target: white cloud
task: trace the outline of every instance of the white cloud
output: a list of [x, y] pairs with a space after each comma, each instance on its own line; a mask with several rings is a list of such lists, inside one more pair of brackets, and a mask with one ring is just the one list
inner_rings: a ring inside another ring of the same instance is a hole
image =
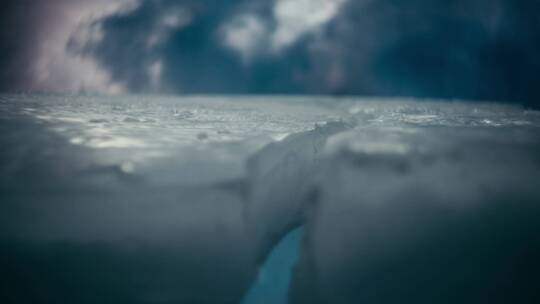
[[278, 51], [291, 45], [296, 42], [299, 38], [305, 34], [319, 31], [322, 27], [334, 18], [339, 12], [346, 0], [278, 0], [274, 8], [274, 14], [277, 24], [277, 28], [272, 37], [272, 44], [273, 50]]
[[225, 46], [239, 53], [243, 59], [245, 63], [250, 62], [263, 46], [268, 38], [269, 33], [266, 25], [262, 19], [252, 14], [238, 16], [222, 28], [222, 32]]
[[152, 89], [157, 90], [160, 88], [161, 84], [161, 77], [163, 69], [163, 63], [160, 59], [151, 64], [148, 69], [148, 73], [150, 80], [150, 84], [152, 88]]
[[316, 33], [325, 27], [324, 26], [336, 16], [347, 0], [277, 0], [273, 8], [273, 18], [276, 26], [271, 30], [263, 18], [255, 14], [246, 14], [237, 16], [223, 26], [222, 30], [223, 42], [225, 46], [239, 53], [245, 62], [250, 62], [257, 54], [276, 54], [297, 42], [303, 35]]
[[[76, 43], [95, 42], [103, 38], [103, 34], [99, 26], [93, 26], [91, 22], [109, 15], [122, 13], [130, 10], [137, 6], [138, 0], [98, 0], [96, 1], [59, 1], [54, 3], [55, 17], [43, 31], [43, 38], [37, 45], [38, 50], [32, 66], [34, 77], [31, 89], [41, 91], [63, 92], [67, 91], [76, 92], [83, 90], [114, 94], [125, 92], [125, 88], [119, 83], [115, 83], [107, 71], [96, 64], [92, 59], [75, 55], [67, 50], [66, 47], [71, 38], [75, 38]], [[75, 36], [72, 29], [78, 29]]]
[[192, 13], [186, 9], [176, 9], [167, 13], [162, 16], [156, 27], [152, 29], [153, 33], [148, 37], [147, 44], [147, 48], [151, 49], [165, 42], [172, 32], [181, 28], [189, 26], [192, 23], [193, 19]]
[[178, 9], [176, 10], [168, 13], [162, 18], [161, 23], [164, 27], [172, 29], [176, 29], [189, 25], [192, 21], [193, 17], [191, 13], [191, 12], [186, 9]]

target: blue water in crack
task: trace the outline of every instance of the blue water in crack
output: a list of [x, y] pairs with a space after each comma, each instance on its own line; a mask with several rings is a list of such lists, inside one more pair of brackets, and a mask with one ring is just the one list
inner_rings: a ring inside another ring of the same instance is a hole
[[242, 304], [283, 304], [287, 303], [288, 292], [292, 277], [294, 268], [299, 257], [303, 228], [297, 228], [286, 235], [271, 252], [262, 267], [260, 268], [258, 276], [252, 286], [243, 299]]

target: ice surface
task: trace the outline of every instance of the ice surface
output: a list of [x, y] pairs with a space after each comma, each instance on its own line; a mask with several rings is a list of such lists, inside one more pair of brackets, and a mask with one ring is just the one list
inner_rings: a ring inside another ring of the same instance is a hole
[[[35, 95], [0, 95], [0, 193], [0, 242], [1, 296], [5, 303], [228, 303], [275, 303], [289, 297], [289, 303], [446, 303], [511, 302], [534, 303], [537, 299], [540, 220], [540, 113], [513, 106], [459, 102], [305, 97], [182, 97], [136, 96], [118, 97]], [[294, 230], [303, 225], [302, 241]], [[288, 276], [299, 255], [293, 277]]]

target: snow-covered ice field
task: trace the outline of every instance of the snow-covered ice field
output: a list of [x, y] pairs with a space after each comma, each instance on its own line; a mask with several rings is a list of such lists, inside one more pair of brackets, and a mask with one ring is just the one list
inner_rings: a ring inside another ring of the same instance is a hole
[[540, 112], [507, 105], [486, 103], [313, 97], [194, 96], [190, 97], [145, 96], [106, 97], [65, 95], [0, 95], [0, 294], [10, 303], [313, 303], [540, 303], [540, 278]]

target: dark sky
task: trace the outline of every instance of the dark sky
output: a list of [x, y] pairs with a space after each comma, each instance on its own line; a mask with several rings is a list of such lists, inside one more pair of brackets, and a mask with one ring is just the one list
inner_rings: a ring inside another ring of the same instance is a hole
[[530, 0], [228, 0], [148, 0], [80, 1], [58, 0], [2, 1], [0, 23], [0, 91], [33, 91], [62, 92], [85, 91], [109, 93], [159, 93], [336, 94], [378, 96], [407, 96], [509, 101], [540, 107], [540, 1]]

